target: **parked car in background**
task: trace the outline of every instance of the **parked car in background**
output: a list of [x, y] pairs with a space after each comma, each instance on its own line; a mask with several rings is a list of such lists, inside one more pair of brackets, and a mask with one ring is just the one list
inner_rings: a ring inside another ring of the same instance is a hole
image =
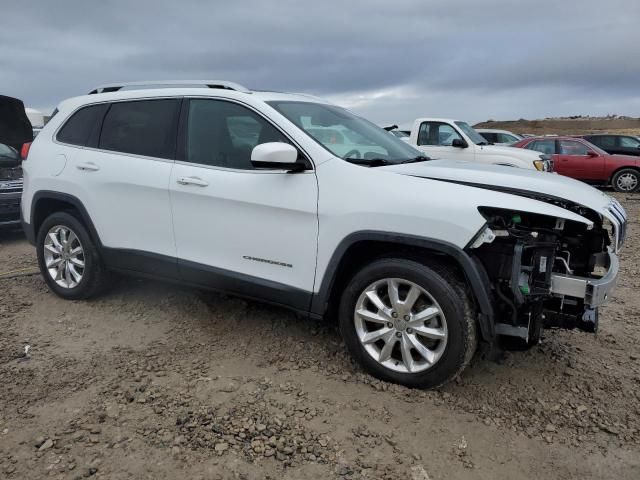
[[490, 143], [496, 145], [510, 145], [522, 139], [523, 137], [510, 131], [494, 129], [478, 129], [474, 129], [484, 138]]
[[640, 140], [636, 137], [628, 135], [602, 134], [592, 134], [590, 135], [584, 135], [581, 137], [610, 154], [630, 155], [635, 156], [640, 156]]
[[474, 162], [532, 169], [540, 171], [550, 171], [551, 167], [550, 157], [507, 146], [490, 145], [488, 141], [465, 122], [451, 119], [435, 118], [418, 118], [414, 123], [410, 133], [408, 143], [417, 147], [431, 158], [437, 159], [462, 160]]
[[[618, 255], [626, 228], [626, 213], [617, 201], [584, 184], [564, 177], [524, 169], [441, 160], [430, 161], [421, 152], [368, 121], [334, 104], [305, 95], [249, 90], [232, 82], [148, 82], [141, 85], [109, 85], [63, 102], [33, 144], [24, 168], [26, 172], [22, 208], [26, 237], [36, 246], [39, 267], [50, 290], [64, 299], [77, 300], [97, 295], [107, 279], [107, 269], [176, 281], [253, 298], [289, 308], [311, 318], [337, 318], [347, 349], [367, 370], [382, 379], [414, 387], [435, 387], [455, 378], [471, 360], [479, 340], [491, 344], [500, 334], [534, 344], [543, 327], [597, 329], [597, 308], [609, 297], [618, 273]], [[337, 133], [349, 140], [351, 151], [336, 141]]]
[[400, 130], [398, 126], [399, 125], [390, 125], [392, 126], [388, 126], [382, 127], [391, 134], [403, 140], [404, 141], [408, 142], [409, 137], [410, 135], [410, 131], [406, 130]]
[[610, 185], [618, 192], [636, 192], [640, 186], [640, 158], [632, 156], [612, 155], [582, 138], [563, 136], [555, 137], [537, 137], [527, 138], [513, 145], [522, 148], [536, 151], [552, 156], [554, 163], [554, 172], [590, 183], [604, 185]]
[[399, 138], [406, 138], [410, 137], [410, 131], [402, 130], [394, 130], [390, 131], [390, 133]]
[[33, 137], [32, 126], [26, 114], [23, 102], [21, 100], [5, 96], [0, 96], [0, 227], [19, 225], [20, 221], [20, 200], [23, 187], [23, 175], [20, 165], [21, 153], [25, 153]]
[[26, 107], [25, 112], [31, 124], [34, 129], [42, 129], [45, 123], [45, 115], [40, 111], [32, 108]]

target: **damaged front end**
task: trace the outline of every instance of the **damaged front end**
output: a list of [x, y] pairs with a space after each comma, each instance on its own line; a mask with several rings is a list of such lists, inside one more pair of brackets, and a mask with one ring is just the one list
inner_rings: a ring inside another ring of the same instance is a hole
[[531, 345], [537, 342], [543, 328], [578, 329], [589, 332], [596, 332], [598, 327], [598, 307], [607, 300], [615, 285], [618, 272], [618, 251], [624, 241], [627, 214], [617, 201], [613, 200], [604, 214], [568, 202], [557, 204], [587, 220], [582, 222], [526, 212], [520, 212], [502, 208], [479, 207], [487, 223], [469, 245], [469, 249], [483, 266], [489, 277], [494, 300], [496, 334], [520, 338]]

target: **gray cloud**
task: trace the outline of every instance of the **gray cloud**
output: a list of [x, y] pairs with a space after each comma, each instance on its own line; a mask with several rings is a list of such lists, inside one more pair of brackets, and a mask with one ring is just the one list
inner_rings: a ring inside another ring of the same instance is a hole
[[50, 109], [63, 98], [85, 93], [99, 83], [156, 78], [226, 78], [254, 88], [302, 91], [330, 97], [380, 122], [403, 121], [422, 115], [454, 116], [471, 120], [542, 116], [558, 114], [615, 113], [640, 115], [640, 99], [636, 80], [640, 75], [640, 35], [636, 20], [640, 17], [640, 3], [636, 0], [583, 0], [579, 2], [486, 0], [385, 1], [319, 2], [238, 0], [232, 3], [200, 1], [99, 1], [15, 2], [3, 9], [3, 27], [0, 31], [0, 93], [22, 97], [28, 105]]

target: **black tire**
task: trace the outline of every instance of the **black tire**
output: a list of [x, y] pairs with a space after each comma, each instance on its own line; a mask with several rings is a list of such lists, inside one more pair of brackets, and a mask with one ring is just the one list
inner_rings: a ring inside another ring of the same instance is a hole
[[[613, 189], [617, 192], [626, 193], [630, 193], [637, 192], [640, 188], [640, 171], [632, 168], [624, 168], [615, 173], [613, 177], [611, 182]], [[625, 189], [620, 185], [618, 184], [623, 176], [627, 178], [635, 179], [635, 187]]]
[[[368, 372], [379, 379], [415, 388], [434, 388], [444, 384], [458, 376], [470, 361], [477, 347], [477, 331], [474, 308], [466, 291], [465, 285], [447, 268], [438, 266], [431, 268], [413, 260], [398, 258], [386, 258], [375, 261], [356, 273], [347, 286], [342, 296], [339, 309], [339, 319], [341, 334], [350, 353]], [[447, 342], [442, 355], [436, 363], [424, 371], [415, 373], [399, 372], [386, 367], [373, 358], [365, 349], [358, 337], [354, 321], [354, 313], [358, 299], [365, 289], [374, 282], [386, 278], [398, 278], [412, 282], [424, 289], [439, 305], [445, 318], [448, 332]]]
[[[99, 251], [83, 223], [71, 214], [67, 212], [56, 212], [47, 217], [40, 227], [36, 241], [36, 245], [39, 268], [50, 290], [60, 297], [71, 300], [92, 298], [102, 291], [107, 279], [107, 273], [103, 265]], [[45, 264], [45, 257], [44, 248], [47, 235], [53, 226], [62, 226], [68, 228], [78, 237], [84, 252], [84, 269], [81, 280], [73, 288], [67, 288], [57, 284], [50, 274]]]

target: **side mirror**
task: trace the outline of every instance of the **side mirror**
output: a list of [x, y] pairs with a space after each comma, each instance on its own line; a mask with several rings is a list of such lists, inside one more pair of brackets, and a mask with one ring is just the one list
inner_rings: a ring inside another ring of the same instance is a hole
[[0, 168], [14, 168], [20, 165], [20, 155], [18, 151], [11, 147], [7, 145], [0, 143]]
[[451, 144], [452, 147], [461, 148], [466, 148], [468, 147], [467, 143], [463, 140], [458, 138], [455, 139], [454, 138]]
[[597, 157], [599, 156], [596, 152], [592, 150], [588, 150], [587, 152], [587, 156], [592, 157]]
[[291, 145], [279, 141], [260, 144], [253, 148], [251, 155], [251, 161], [253, 165], [259, 168], [270, 168], [294, 170], [306, 170], [306, 164], [297, 161], [298, 155], [298, 150]]

